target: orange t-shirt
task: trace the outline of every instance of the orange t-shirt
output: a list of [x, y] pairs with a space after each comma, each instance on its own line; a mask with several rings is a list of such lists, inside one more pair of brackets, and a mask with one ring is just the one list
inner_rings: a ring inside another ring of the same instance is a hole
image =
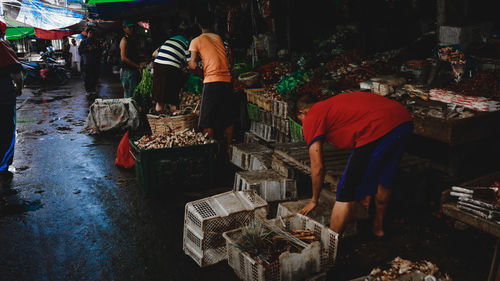
[[228, 60], [223, 42], [219, 35], [212, 33], [204, 33], [193, 39], [190, 44], [189, 51], [194, 52], [198, 52], [203, 62], [204, 78], [204, 83], [215, 82], [231, 82], [231, 73], [230, 73]]

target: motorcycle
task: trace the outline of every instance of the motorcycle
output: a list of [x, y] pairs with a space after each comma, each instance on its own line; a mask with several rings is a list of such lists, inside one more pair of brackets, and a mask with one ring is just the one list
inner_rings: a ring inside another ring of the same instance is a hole
[[50, 50], [49, 51], [40, 53], [43, 64], [37, 62], [21, 61], [21, 64], [23, 68], [22, 74], [25, 85], [44, 84], [42, 85], [53, 84], [60, 86], [66, 84], [71, 77], [71, 72], [64, 67], [58, 64], [56, 60], [52, 56]]

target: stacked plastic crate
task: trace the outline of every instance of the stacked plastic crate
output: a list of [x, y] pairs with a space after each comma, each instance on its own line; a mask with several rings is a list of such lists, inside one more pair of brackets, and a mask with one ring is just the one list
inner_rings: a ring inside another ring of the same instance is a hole
[[236, 191], [247, 190], [255, 190], [259, 196], [269, 202], [292, 200], [297, 198], [297, 185], [295, 180], [282, 175], [276, 171], [272, 169], [273, 155], [273, 150], [265, 145], [254, 143], [242, 143], [231, 145], [231, 162], [241, 170], [236, 172], [233, 189]]
[[250, 131], [262, 139], [268, 142], [288, 142], [291, 140], [290, 135], [290, 130], [289, 119], [287, 118], [288, 110], [286, 101], [281, 101], [276, 99], [263, 88], [258, 88], [256, 89], [247, 89], [245, 90], [247, 97], [248, 104], [247, 106], [249, 119], [251, 120], [251, 126]]

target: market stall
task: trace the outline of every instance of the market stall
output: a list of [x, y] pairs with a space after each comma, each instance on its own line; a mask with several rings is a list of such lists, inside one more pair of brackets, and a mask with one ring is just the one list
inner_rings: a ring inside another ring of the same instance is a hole
[[[442, 203], [441, 208], [444, 214], [450, 217], [466, 224], [474, 228], [492, 235], [497, 238], [497, 242], [495, 248], [491, 264], [488, 280], [500, 280], [500, 271], [498, 271], [499, 264], [500, 242], [500, 226], [496, 219], [484, 215], [485, 212], [494, 212], [489, 208], [497, 208], [498, 204], [496, 200], [494, 203], [489, 203], [473, 192], [474, 187], [484, 187], [491, 190], [489, 193], [496, 195], [497, 190], [488, 188], [494, 185], [500, 178], [500, 172], [496, 172], [462, 184], [458, 187], [463, 189], [452, 188], [443, 192]], [[453, 190], [464, 190], [464, 192], [470, 192], [471, 203], [467, 203], [463, 204], [457, 203], [457, 197], [459, 202], [464, 201], [466, 202], [470, 200], [460, 200], [468, 195], [463, 195]], [[483, 202], [488, 205], [481, 206]]]

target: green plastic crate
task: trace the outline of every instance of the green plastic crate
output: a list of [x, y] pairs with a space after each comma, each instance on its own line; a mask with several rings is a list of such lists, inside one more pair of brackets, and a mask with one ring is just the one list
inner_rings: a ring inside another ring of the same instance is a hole
[[302, 127], [303, 126], [293, 120], [289, 115], [288, 117], [289, 121], [289, 128], [291, 139], [296, 142], [305, 141], [303, 134]]
[[191, 188], [202, 185], [202, 188], [210, 188], [214, 180], [214, 158], [218, 145], [217, 143], [159, 149], [152, 149], [146, 150], [138, 148], [134, 143], [137, 139], [130, 139], [131, 151], [135, 161], [135, 166], [136, 178], [141, 189], [147, 195], [167, 192], [170, 190], [175, 191], [180, 187], [187, 187]]
[[259, 121], [259, 109], [257, 105], [251, 103], [247, 103], [247, 108], [249, 119], [255, 121]]

